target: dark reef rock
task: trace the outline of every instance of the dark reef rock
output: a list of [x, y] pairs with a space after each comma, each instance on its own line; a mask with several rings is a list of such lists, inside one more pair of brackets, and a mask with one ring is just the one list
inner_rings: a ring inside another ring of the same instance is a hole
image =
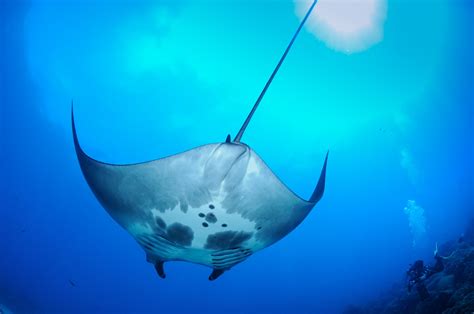
[[449, 253], [449, 257], [445, 261], [445, 267], [443, 271], [432, 276], [425, 281], [425, 285], [431, 296], [423, 301], [417, 296], [416, 292], [408, 293], [405, 287], [400, 283], [393, 289], [378, 299], [368, 304], [358, 306], [352, 305], [343, 312], [346, 314], [373, 314], [377, 313], [390, 314], [400, 313], [427, 314], [455, 314], [466, 313], [470, 314], [474, 313], [474, 221], [471, 221], [464, 235], [458, 239], [446, 243], [439, 247], [442, 254]]

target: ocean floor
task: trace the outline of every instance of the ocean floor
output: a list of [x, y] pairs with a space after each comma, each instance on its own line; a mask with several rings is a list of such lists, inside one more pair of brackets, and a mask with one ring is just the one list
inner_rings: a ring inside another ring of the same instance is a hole
[[[425, 285], [430, 295], [426, 300], [421, 300], [416, 290], [408, 292], [405, 282], [394, 283], [390, 290], [382, 294], [380, 298], [364, 305], [353, 305], [347, 308], [344, 312], [346, 314], [404, 313], [429, 314], [441, 313], [445, 314], [464, 313], [474, 314], [474, 221], [471, 221], [464, 235], [457, 239], [443, 244], [440, 248], [441, 255], [450, 257], [444, 261], [445, 267], [443, 271], [432, 276], [425, 281]], [[434, 261], [425, 261], [426, 264], [434, 263]]]

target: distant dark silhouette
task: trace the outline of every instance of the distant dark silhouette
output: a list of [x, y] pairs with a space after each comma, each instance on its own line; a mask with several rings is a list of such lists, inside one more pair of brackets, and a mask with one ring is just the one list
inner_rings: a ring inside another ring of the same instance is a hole
[[423, 260], [418, 260], [412, 265], [410, 267], [407, 272], [408, 282], [406, 287], [410, 293], [414, 285], [422, 301], [430, 297], [429, 293], [424, 283], [424, 281], [433, 275], [440, 272], [444, 271], [444, 259], [449, 257], [444, 257], [438, 254], [438, 248], [436, 243], [436, 247], [434, 253], [434, 257], [436, 261], [434, 266], [425, 266]]

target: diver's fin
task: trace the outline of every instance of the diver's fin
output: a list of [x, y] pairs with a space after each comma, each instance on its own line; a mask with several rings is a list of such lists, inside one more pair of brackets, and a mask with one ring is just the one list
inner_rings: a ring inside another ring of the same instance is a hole
[[318, 182], [314, 191], [312, 195], [309, 200], [309, 202], [316, 203], [322, 198], [325, 188], [326, 170], [328, 157], [329, 151], [328, 151], [326, 155], [324, 163]]
[[231, 138], [230, 134], [228, 134], [225, 141], [226, 143], [230, 143], [231, 142]]
[[162, 261], [157, 261], [155, 264], [155, 269], [159, 277], [164, 278], [162, 279], [166, 278], [166, 275], [164, 271], [164, 266], [163, 268], [164, 262]]
[[212, 281], [216, 279], [223, 274], [225, 270], [223, 269], [213, 269], [213, 270], [209, 277], [209, 280]]

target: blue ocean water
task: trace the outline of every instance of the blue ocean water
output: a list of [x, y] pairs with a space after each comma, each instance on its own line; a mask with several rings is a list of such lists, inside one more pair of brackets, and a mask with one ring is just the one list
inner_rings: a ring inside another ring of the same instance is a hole
[[382, 39], [366, 50], [355, 53], [339, 52], [304, 28], [267, 93], [243, 138], [293, 191], [307, 199], [316, 184], [326, 151], [330, 149], [325, 196], [301, 225], [281, 241], [249, 258], [213, 282], [207, 280], [210, 268], [182, 262], [166, 263], [167, 279], [161, 280], [134, 239], [115, 223], [95, 199], [81, 173], [74, 150], [70, 125], [71, 98], [75, 105], [76, 124], [83, 149], [94, 158], [113, 163], [132, 163], [163, 157], [205, 144], [224, 141], [227, 134], [235, 135], [300, 21], [293, 2], [255, 1], [170, 1], [158, 2], [2, 1], [0, 5], [0, 152], [1, 156], [0, 207], [0, 309], [23, 313], [116, 312], [205, 313], [339, 313], [349, 304], [364, 303], [403, 278], [407, 265], [417, 258], [431, 259], [434, 244], [458, 237], [474, 214], [473, 166], [474, 154], [473, 5], [468, 1], [388, 1]]

